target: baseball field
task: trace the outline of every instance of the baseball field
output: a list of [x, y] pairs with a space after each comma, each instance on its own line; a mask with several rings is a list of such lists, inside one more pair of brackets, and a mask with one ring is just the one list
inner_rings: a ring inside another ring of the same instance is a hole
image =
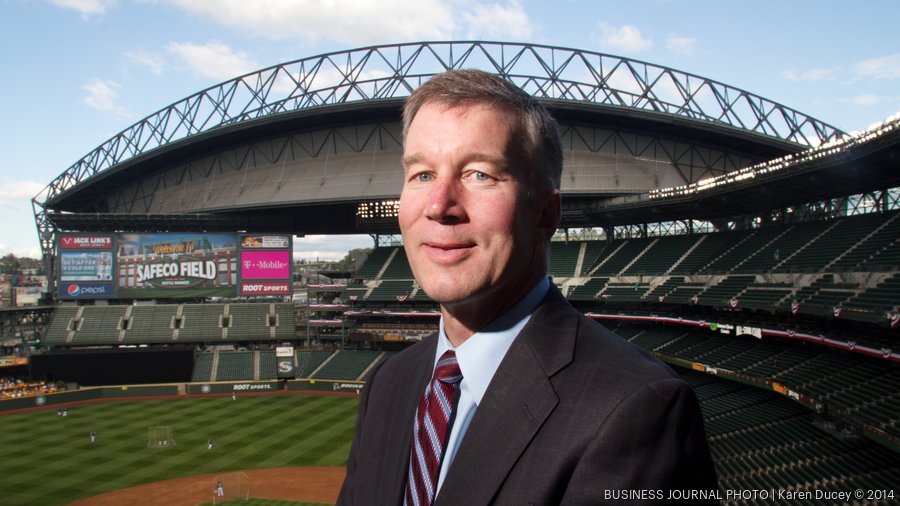
[[[7, 505], [62, 505], [112, 491], [158, 482], [157, 487], [169, 487], [177, 494], [179, 480], [168, 482], [164, 480], [204, 475], [196, 480], [211, 504], [215, 476], [220, 473], [277, 468], [333, 468], [345, 465], [353, 433], [358, 398], [326, 395], [293, 394], [283, 395], [240, 396], [234, 401], [231, 396], [123, 401], [82, 404], [68, 406], [64, 417], [55, 408], [0, 416], [0, 503]], [[150, 427], [171, 427], [171, 443], [156, 441], [157, 448], [148, 448], [148, 433]], [[265, 487], [249, 473], [252, 497], [279, 497], [266, 494]], [[304, 504], [299, 501], [263, 503], [268, 504]], [[91, 442], [90, 433], [95, 432], [95, 441]]]

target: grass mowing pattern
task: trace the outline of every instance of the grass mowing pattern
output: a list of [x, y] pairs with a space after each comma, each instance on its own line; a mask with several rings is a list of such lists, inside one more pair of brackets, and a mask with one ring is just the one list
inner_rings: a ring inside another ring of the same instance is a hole
[[[29, 413], [0, 416], [0, 477], [0, 502], [5, 505], [63, 505], [75, 500], [140, 484], [191, 475], [283, 466], [344, 466], [353, 435], [358, 398], [314, 395], [281, 395], [277, 396], [240, 397], [235, 401], [228, 397], [110, 402], [70, 407], [67, 417], [58, 417], [55, 409]], [[175, 445], [167, 448], [147, 449], [148, 428], [152, 426], [171, 426]], [[91, 445], [88, 433], [97, 431], [97, 442]], [[214, 439], [214, 450], [207, 450], [207, 441]]]

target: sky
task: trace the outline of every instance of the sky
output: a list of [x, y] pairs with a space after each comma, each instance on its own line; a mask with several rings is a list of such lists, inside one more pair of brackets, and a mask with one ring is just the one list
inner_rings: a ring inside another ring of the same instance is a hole
[[[0, 95], [4, 100], [0, 139], [0, 255], [41, 256], [31, 201], [49, 182], [90, 151], [130, 125], [168, 105], [209, 86], [275, 64], [329, 52], [379, 44], [433, 40], [484, 40], [537, 43], [588, 50], [646, 61], [713, 79], [780, 103], [849, 132], [860, 131], [900, 110], [900, 2], [885, 0], [854, 2], [823, 0], [632, 0], [628, 2], [600, 0], [113, 0], [0, 0]], [[373, 246], [369, 236], [311, 236], [295, 240], [295, 258], [340, 258], [353, 248]]]

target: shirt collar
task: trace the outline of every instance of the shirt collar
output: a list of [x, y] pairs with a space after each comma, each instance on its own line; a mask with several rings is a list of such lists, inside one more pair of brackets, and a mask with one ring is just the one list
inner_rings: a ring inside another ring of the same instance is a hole
[[[549, 290], [549, 280], [543, 276], [526, 296], [511, 309], [467, 339], [464, 343], [455, 349], [457, 358], [463, 377], [462, 386], [470, 392], [476, 404], [479, 404], [489, 384], [501, 362], [515, 338], [526, 324]], [[444, 321], [442, 316], [439, 325], [439, 338], [435, 358], [435, 363], [444, 352], [454, 348], [446, 336], [444, 329]]]

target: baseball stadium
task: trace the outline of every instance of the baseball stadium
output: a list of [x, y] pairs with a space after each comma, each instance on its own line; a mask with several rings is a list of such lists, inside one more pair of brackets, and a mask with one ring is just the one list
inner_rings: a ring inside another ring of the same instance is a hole
[[[265, 68], [203, 90], [154, 112], [101, 144], [61, 173], [32, 202], [51, 294], [37, 306], [2, 310], [3, 373], [28, 379], [0, 401], [3, 504], [249, 504], [278, 506], [335, 504], [348, 456], [360, 391], [375, 366], [438, 329], [439, 309], [412, 277], [397, 221], [402, 175], [401, 104], [418, 86], [447, 69], [478, 68], [509, 80], [543, 103], [558, 121], [564, 145], [561, 224], [551, 243], [549, 277], [575, 308], [671, 366], [694, 390], [700, 402], [724, 504], [897, 504], [900, 466], [900, 114], [854, 134], [733, 85], [648, 62], [583, 50], [534, 44], [460, 41], [383, 45], [317, 55]], [[373, 246], [348, 270], [292, 262], [295, 236], [369, 234]]]

